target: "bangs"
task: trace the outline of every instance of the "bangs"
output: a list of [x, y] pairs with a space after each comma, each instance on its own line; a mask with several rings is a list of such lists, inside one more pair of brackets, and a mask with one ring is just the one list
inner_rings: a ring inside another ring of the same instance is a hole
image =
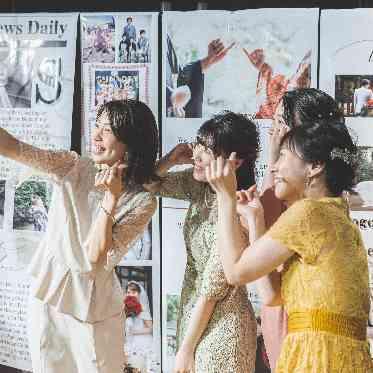
[[304, 158], [302, 152], [301, 148], [298, 143], [299, 143], [297, 134], [299, 133], [299, 129], [298, 128], [294, 128], [285, 134], [285, 135], [282, 139], [280, 144], [280, 148], [284, 148], [287, 149], [302, 159]]

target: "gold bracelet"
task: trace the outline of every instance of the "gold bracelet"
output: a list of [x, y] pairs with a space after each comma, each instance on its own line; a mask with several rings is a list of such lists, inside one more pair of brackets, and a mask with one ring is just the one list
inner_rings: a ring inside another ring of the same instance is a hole
[[100, 203], [100, 207], [106, 215], [110, 218], [111, 218], [111, 219], [113, 223], [113, 225], [117, 223], [116, 219], [115, 218], [107, 209], [103, 207], [102, 203]]

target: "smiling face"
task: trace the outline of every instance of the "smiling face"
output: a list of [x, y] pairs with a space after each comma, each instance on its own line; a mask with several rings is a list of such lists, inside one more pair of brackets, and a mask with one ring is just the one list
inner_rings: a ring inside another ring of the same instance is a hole
[[290, 150], [285, 143], [280, 150], [280, 155], [272, 170], [274, 177], [274, 191], [277, 198], [290, 204], [304, 197], [306, 187], [306, 183], [308, 178], [311, 165], [302, 160], [300, 156]]
[[95, 127], [92, 134], [92, 141], [93, 147], [92, 156], [95, 163], [100, 164], [105, 164], [111, 166], [116, 162], [120, 160], [123, 160], [126, 152], [126, 145], [119, 141], [115, 136], [112, 130], [110, 122], [109, 117], [106, 111], [103, 111], [101, 115], [97, 118]]
[[194, 163], [193, 176], [196, 181], [203, 182], [207, 182], [205, 171], [206, 167], [210, 165], [210, 163], [214, 158], [212, 150], [205, 146], [198, 143], [193, 146], [193, 157]]

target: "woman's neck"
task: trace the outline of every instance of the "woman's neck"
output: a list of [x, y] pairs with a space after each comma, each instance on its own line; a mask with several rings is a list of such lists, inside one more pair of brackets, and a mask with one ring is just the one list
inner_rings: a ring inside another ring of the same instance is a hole
[[334, 197], [330, 192], [327, 187], [323, 184], [317, 184], [315, 183], [298, 195], [293, 197], [294, 198], [289, 198], [285, 201], [283, 201], [287, 207], [291, 206], [295, 202], [304, 198], [314, 199], [316, 200], [327, 197]]

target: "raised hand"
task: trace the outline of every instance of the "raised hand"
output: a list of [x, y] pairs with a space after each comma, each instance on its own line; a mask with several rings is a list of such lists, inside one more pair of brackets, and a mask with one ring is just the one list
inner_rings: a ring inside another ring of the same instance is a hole
[[255, 67], [259, 69], [263, 64], [264, 62], [264, 53], [263, 49], [257, 49], [250, 53], [247, 49], [243, 48], [242, 49], [243, 51], [246, 56], [249, 60]]
[[106, 191], [117, 200], [124, 190], [124, 187], [122, 179], [123, 172], [126, 167], [127, 166], [120, 161], [117, 161], [114, 165], [103, 170], [96, 174], [95, 181], [95, 186], [99, 189]]
[[252, 185], [248, 190], [237, 191], [236, 195], [237, 197], [237, 211], [239, 215], [243, 218], [245, 222], [255, 222], [258, 217], [263, 218], [264, 216], [264, 211], [257, 189], [256, 185]]
[[235, 44], [235, 42], [231, 43], [228, 47], [225, 47], [223, 43], [220, 39], [216, 39], [212, 41], [211, 41], [208, 46], [208, 53], [206, 57], [201, 62], [202, 66], [202, 70], [205, 71], [206, 70], [214, 64], [215, 64], [221, 61], [233, 47]]
[[225, 159], [221, 156], [211, 161], [210, 165], [206, 167], [206, 178], [211, 186], [219, 196], [226, 195], [232, 197], [236, 196], [237, 182], [235, 171], [236, 167], [236, 153], [232, 152], [229, 159]]
[[187, 143], [180, 143], [173, 148], [169, 154], [168, 152], [168, 161], [174, 165], [189, 164], [193, 164], [193, 153], [191, 144]]

